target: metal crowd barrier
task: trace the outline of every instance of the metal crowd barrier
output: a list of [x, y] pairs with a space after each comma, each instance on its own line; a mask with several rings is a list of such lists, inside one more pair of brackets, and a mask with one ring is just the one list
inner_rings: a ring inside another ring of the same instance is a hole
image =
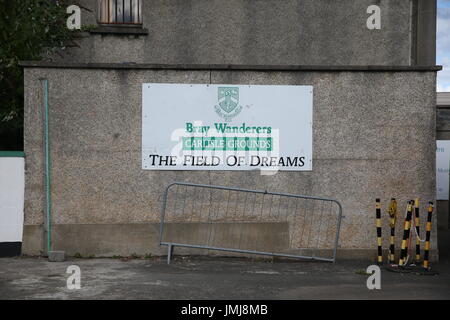
[[337, 200], [318, 197], [209, 185], [175, 182], [165, 188], [161, 212], [160, 233], [159, 243], [168, 247], [167, 263], [170, 264], [173, 248], [178, 247], [206, 249], [237, 253], [263, 255], [324, 261], [335, 262], [339, 239], [339, 234], [342, 217], [342, 206]]

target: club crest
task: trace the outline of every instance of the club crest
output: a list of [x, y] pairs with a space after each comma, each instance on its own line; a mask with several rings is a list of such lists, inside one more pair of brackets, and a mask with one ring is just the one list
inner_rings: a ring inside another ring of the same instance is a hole
[[215, 106], [216, 113], [227, 121], [231, 121], [231, 119], [238, 115], [242, 109], [242, 106], [239, 105], [239, 87], [218, 87], [218, 105]]

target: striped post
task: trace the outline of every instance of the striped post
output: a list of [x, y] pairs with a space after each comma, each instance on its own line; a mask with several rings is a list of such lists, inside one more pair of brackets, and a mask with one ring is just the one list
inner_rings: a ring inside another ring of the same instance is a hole
[[430, 266], [429, 261], [430, 238], [431, 233], [432, 219], [433, 206], [433, 202], [429, 202], [428, 207], [428, 213], [426, 227], [426, 235], [424, 252], [424, 256], [423, 267], [428, 270]]
[[399, 262], [399, 266], [403, 266], [405, 263], [407, 255], [408, 247], [408, 242], [410, 234], [411, 221], [412, 215], [412, 209], [413, 201], [411, 200], [412, 201], [408, 201], [407, 208], [407, 213], [404, 226], [404, 232], [402, 241], [401, 245], [401, 249]]
[[419, 200], [417, 197], [415, 200], [414, 210], [415, 212], [415, 218], [416, 238], [416, 250], [415, 261], [416, 263], [420, 261], [420, 227], [419, 208]]
[[382, 264], [383, 260], [382, 255], [382, 240], [381, 235], [382, 237], [381, 220], [381, 208], [380, 199], [377, 198], [376, 201], [376, 221], [377, 235], [378, 255], [378, 264]]
[[395, 198], [392, 198], [389, 206], [388, 213], [390, 217], [390, 229], [391, 227], [389, 254], [389, 263], [394, 264], [395, 262], [395, 229], [397, 217], [397, 203]]

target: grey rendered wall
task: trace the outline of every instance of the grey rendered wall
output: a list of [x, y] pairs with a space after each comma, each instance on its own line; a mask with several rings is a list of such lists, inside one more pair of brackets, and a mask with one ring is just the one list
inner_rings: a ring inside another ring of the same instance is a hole
[[[113, 62], [201, 64], [304, 65], [410, 65], [415, 56], [413, 49], [415, 33], [415, 16], [416, 0], [245, 0], [144, 0], [143, 5], [143, 27], [149, 31], [147, 36], [128, 35], [84, 34], [85, 38], [79, 41], [81, 49], [72, 48], [65, 60], [75, 62]], [[95, 25], [97, 20], [97, 0], [83, 0], [79, 2], [90, 11], [82, 9], [82, 22], [84, 26]], [[367, 30], [366, 21], [370, 15], [365, 12], [372, 3], [381, 7], [382, 30]], [[423, 38], [434, 38], [425, 31], [421, 32]]]
[[[139, 253], [161, 253], [157, 243], [160, 202], [164, 187], [174, 181], [186, 181], [330, 197], [338, 199], [343, 205], [345, 218], [342, 226], [340, 254], [371, 256], [375, 252], [374, 199], [380, 197], [385, 205], [392, 196], [399, 200], [402, 215], [405, 201], [418, 196], [423, 202], [435, 199], [435, 72], [294, 72], [151, 70], [61, 69], [25, 68], [25, 132], [26, 176], [24, 253], [37, 254], [42, 247], [42, 229], [44, 199], [42, 121], [42, 96], [39, 78], [48, 78], [50, 88], [50, 127], [52, 156], [52, 189], [55, 249], [63, 249], [70, 253], [105, 255]], [[262, 176], [253, 171], [227, 172], [209, 171], [141, 171], [141, 86], [142, 82], [314, 85], [313, 172], [280, 172], [273, 176]], [[437, 242], [434, 223], [432, 245], [435, 250]]]

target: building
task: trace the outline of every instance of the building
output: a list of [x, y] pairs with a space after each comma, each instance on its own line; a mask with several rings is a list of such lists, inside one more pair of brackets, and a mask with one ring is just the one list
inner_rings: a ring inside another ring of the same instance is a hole
[[[375, 198], [382, 198], [385, 235], [387, 231], [386, 204], [392, 196], [399, 201], [401, 217], [407, 200], [419, 197], [424, 208], [427, 201], [435, 201], [436, 73], [440, 68], [435, 63], [436, 2], [427, 0], [329, 0], [255, 1], [167, 0], [131, 1], [132, 10], [118, 7], [129, 2], [83, 0], [81, 14], [82, 26], [95, 26], [84, 33], [78, 48], [73, 48], [50, 62], [22, 61], [25, 72], [25, 143], [26, 165], [24, 254], [46, 253], [46, 217], [44, 88], [42, 79], [48, 80], [49, 128], [51, 179], [52, 247], [70, 254], [95, 255], [165, 254], [165, 249], [158, 246], [161, 199], [165, 187], [175, 181], [185, 181], [328, 197], [340, 200], [345, 217], [341, 229], [339, 257], [372, 257], [376, 255]], [[262, 176], [256, 171], [158, 171], [142, 169], [142, 83], [262, 85], [307, 85], [313, 87], [313, 171], [282, 171], [273, 176]], [[373, 4], [380, 8], [381, 28], [367, 24], [375, 9], [367, 11]], [[436, 223], [433, 224], [432, 255], [437, 258]]]
[[[449, 115], [450, 107], [450, 92], [438, 92], [437, 95], [436, 132], [436, 140], [444, 140], [444, 144], [446, 140], [450, 140], [450, 113]], [[437, 202], [439, 215], [438, 216], [438, 225], [440, 229], [446, 229], [450, 228], [449, 205], [448, 197], [448, 170], [444, 170], [444, 175], [447, 179], [445, 179], [447, 182], [444, 182], [446, 186], [441, 186], [447, 190], [447, 194], [442, 197], [438, 196]], [[450, 160], [450, 157], [446, 157], [447, 160], [445, 162], [448, 164]]]

